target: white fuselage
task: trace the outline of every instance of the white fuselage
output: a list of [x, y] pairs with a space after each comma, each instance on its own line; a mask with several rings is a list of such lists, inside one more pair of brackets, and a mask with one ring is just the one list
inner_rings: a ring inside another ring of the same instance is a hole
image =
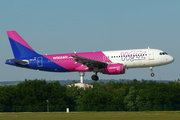
[[174, 58], [161, 50], [155, 49], [137, 49], [133, 50], [128, 50], [110, 51], [103, 51], [103, 52], [112, 62], [113, 63], [121, 63], [123, 64], [125, 69], [132, 68], [152, 67], [157, 66], [165, 65], [170, 63], [174, 61]]

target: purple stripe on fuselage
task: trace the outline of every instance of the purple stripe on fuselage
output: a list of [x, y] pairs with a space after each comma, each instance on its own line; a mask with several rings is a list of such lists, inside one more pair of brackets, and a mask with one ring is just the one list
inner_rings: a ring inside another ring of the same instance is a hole
[[34, 51], [23, 39], [16, 31], [7, 31], [7, 33], [8, 37], [19, 43], [33, 51]]
[[[79, 68], [82, 64], [80, 63], [75, 63], [75, 58], [71, 57], [72, 55], [76, 55], [87, 58], [95, 60], [107, 62], [111, 62], [111, 60], [106, 56], [105, 55], [103, 52], [87, 52], [85, 53], [75, 53], [63, 54], [47, 55], [43, 55], [43, 57], [44, 57], [59, 65], [60, 66], [61, 66], [66, 69], [70, 71], [78, 71]], [[76, 69], [77, 67], [78, 69]]]
[[43, 70], [44, 71], [59, 72], [70, 72], [70, 71], [57, 64], [53, 62], [49, 62], [49, 61], [50, 60], [45, 57], [40, 55], [40, 56], [32, 58], [33, 59], [29, 59], [29, 67], [35, 69]]

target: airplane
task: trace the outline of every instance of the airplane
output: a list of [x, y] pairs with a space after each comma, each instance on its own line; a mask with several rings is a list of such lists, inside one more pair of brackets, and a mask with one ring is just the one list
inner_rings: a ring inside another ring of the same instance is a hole
[[151, 73], [152, 78], [155, 74], [153, 72], [153, 67], [158, 66], [160, 66], [172, 63], [174, 60], [174, 58], [165, 52], [161, 50], [155, 49], [150, 49], [148, 46], [148, 49], [134, 49], [128, 50], [106, 51], [91, 52], [77, 53], [56, 54], [48, 55], [43, 55], [39, 54], [33, 50], [19, 34], [15, 31], [7, 31], [7, 33], [12, 49], [14, 55], [14, 59], [7, 59], [5, 63], [6, 64], [15, 66], [43, 71], [58, 72], [93, 72], [92, 79], [93, 80], [97, 81], [99, 78], [97, 74], [98, 72], [103, 74], [114, 75], [123, 74], [125, 73], [125, 69], [136, 68], [140, 68], [149, 67], [151, 72]]

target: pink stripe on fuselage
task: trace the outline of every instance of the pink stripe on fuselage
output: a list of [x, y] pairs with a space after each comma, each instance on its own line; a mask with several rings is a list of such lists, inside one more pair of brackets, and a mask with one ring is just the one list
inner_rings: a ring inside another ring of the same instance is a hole
[[16, 31], [7, 31], [7, 33], [8, 37], [19, 43], [28, 48], [34, 51], [24, 40]]
[[80, 63], [76, 63], [75, 65], [75, 58], [71, 57], [71, 55], [77, 55], [82, 57], [89, 58], [94, 60], [107, 62], [111, 62], [109, 58], [106, 56], [105, 55], [103, 52], [88, 52], [84, 53], [74, 53], [64, 54], [48, 55], [44, 55], [44, 57], [45, 57], [50, 60], [51, 60], [55, 63], [61, 66], [70, 71], [78, 71], [75, 69], [79, 67], [83, 64]]

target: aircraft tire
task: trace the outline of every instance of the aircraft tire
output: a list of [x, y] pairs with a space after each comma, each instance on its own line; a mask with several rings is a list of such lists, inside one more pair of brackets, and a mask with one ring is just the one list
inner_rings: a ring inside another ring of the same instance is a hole
[[155, 74], [153, 73], [151, 73], [151, 75], [153, 78]]
[[91, 79], [97, 81], [98, 81], [99, 77], [96, 75], [92, 75]]

